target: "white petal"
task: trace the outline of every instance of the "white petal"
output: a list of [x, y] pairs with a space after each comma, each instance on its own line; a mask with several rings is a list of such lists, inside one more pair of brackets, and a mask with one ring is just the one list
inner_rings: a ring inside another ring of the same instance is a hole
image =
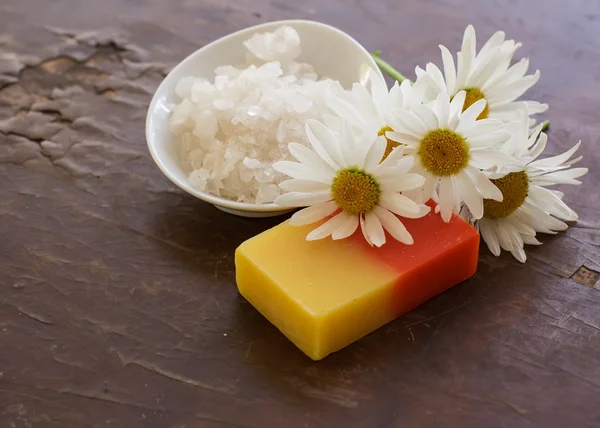
[[407, 133], [411, 134], [418, 138], [420, 138], [426, 134], [429, 131], [421, 119], [417, 116], [412, 111], [408, 111], [404, 110], [401, 114], [394, 114], [394, 118], [397, 124], [401, 126], [402, 129], [397, 130], [400, 131], [404, 130], [406, 134]]
[[485, 169], [518, 163], [513, 157], [499, 150], [489, 149], [475, 149], [470, 151], [470, 158], [471, 156], [470, 164], [480, 169]]
[[462, 133], [465, 138], [474, 137], [499, 131], [502, 127], [502, 122], [497, 120], [491, 119], [484, 119], [482, 120], [478, 120], [474, 125], [470, 126], [467, 130]]
[[346, 121], [343, 121], [340, 128], [338, 137], [340, 152], [344, 161], [346, 166], [357, 166], [362, 169], [364, 165], [359, 165], [357, 161], [358, 155], [358, 148], [355, 142], [355, 137], [350, 127], [350, 123]]
[[462, 44], [461, 51], [457, 54], [458, 58], [458, 67], [456, 87], [459, 88], [463, 88], [467, 83], [469, 74], [471, 73], [472, 64], [475, 59], [476, 54], [475, 49], [476, 38], [474, 29], [472, 25], [469, 25], [465, 31]]
[[414, 104], [412, 107], [413, 112], [422, 120], [426, 127], [431, 130], [446, 126], [444, 125], [440, 125], [438, 118], [432, 109], [424, 105], [419, 103], [420, 104]]
[[320, 175], [325, 176], [334, 175], [336, 171], [315, 152], [300, 144], [296, 143], [291, 143], [287, 145], [289, 151], [297, 160], [311, 169], [315, 170]]
[[404, 146], [396, 146], [390, 153], [377, 167], [378, 170], [393, 167], [397, 168], [404, 173], [408, 172], [413, 165], [414, 161], [414, 156], [404, 156]]
[[289, 161], [280, 161], [273, 164], [273, 168], [277, 171], [297, 179], [314, 180], [322, 182], [327, 184], [331, 184], [334, 174], [322, 174], [318, 171], [315, 171], [303, 164]]
[[430, 174], [431, 173], [427, 173], [423, 176], [425, 177], [425, 182], [423, 188], [424, 202], [428, 201], [429, 199], [433, 197], [434, 193], [439, 182], [439, 178]]
[[456, 94], [453, 98], [450, 103], [450, 117], [456, 117], [462, 112], [464, 104], [466, 97], [466, 91], [462, 90]]
[[454, 93], [455, 89], [456, 79], [456, 70], [454, 61], [452, 56], [448, 49], [442, 45], [438, 45], [441, 51], [444, 70], [445, 80], [448, 92], [449, 93]]
[[[408, 155], [401, 158], [400, 159], [397, 163], [395, 168], [399, 171], [405, 174], [409, 172], [413, 167], [415, 160], [414, 156], [408, 156]], [[402, 148], [397, 148], [393, 150], [397, 150]]]
[[507, 251], [513, 251], [514, 247], [509, 232], [506, 228], [505, 222], [499, 223], [501, 222], [495, 222], [495, 228], [496, 232], [501, 248]]
[[404, 104], [404, 99], [402, 91], [401, 91], [399, 83], [396, 81], [393, 86], [389, 93], [387, 107], [391, 109], [392, 108], [401, 108]]
[[[408, 106], [419, 103], [424, 102], [426, 93], [431, 90], [432, 84], [432, 78], [426, 74], [419, 78], [411, 85], [408, 80], [403, 81], [400, 86], [403, 90], [405, 107]], [[436, 94], [431, 98], [435, 98]]]
[[335, 212], [338, 208], [334, 201], [329, 201], [323, 203], [317, 204], [301, 210], [293, 214], [289, 221], [291, 225], [296, 226], [300, 226], [314, 223], [327, 217]]
[[355, 232], [358, 227], [359, 223], [359, 215], [345, 212], [341, 212], [339, 216], [343, 216], [344, 221], [338, 229], [332, 233], [332, 240], [344, 239], [350, 236]]
[[463, 199], [461, 188], [458, 186], [457, 177], [458, 176], [454, 175], [449, 178], [451, 178], [454, 195], [453, 201], [453, 213], [455, 214], [459, 214]]
[[470, 211], [474, 219], [480, 219], [483, 215], [483, 198], [482, 198], [469, 175], [462, 170], [456, 177], [458, 185], [460, 186], [461, 195]]
[[436, 90], [443, 93], [447, 93], [447, 89], [444, 77], [439, 69], [436, 65], [432, 63], [428, 63], [426, 66], [426, 70], [429, 75], [436, 86]]
[[499, 66], [504, 60], [506, 56], [508, 46], [497, 47], [496, 52], [492, 52], [488, 60], [479, 64], [470, 77], [470, 85], [473, 87], [481, 88], [486, 81], [498, 70]]
[[411, 245], [415, 242], [412, 237], [406, 228], [400, 220], [393, 214], [389, 211], [381, 207], [377, 206], [374, 210], [375, 215], [377, 216], [383, 227], [393, 238], [407, 245]]
[[341, 212], [328, 220], [322, 225], [312, 231], [307, 235], [306, 239], [309, 241], [317, 240], [325, 238], [333, 233], [339, 229], [339, 227], [343, 225], [346, 219], [345, 213]]
[[451, 177], [443, 177], [441, 178], [439, 195], [440, 199], [440, 211], [442, 218], [446, 223], [449, 222], [452, 216], [454, 205], [454, 191], [452, 183]]
[[467, 166], [465, 170], [470, 177], [480, 193], [483, 198], [495, 200], [502, 203], [503, 197], [502, 192], [479, 170], [471, 166]]
[[339, 116], [344, 120], [348, 121], [356, 126], [363, 129], [366, 125], [366, 123], [360, 112], [349, 102], [337, 96], [331, 96], [326, 98], [326, 102], [333, 112]]
[[374, 212], [370, 212], [365, 215], [365, 232], [368, 236], [369, 240], [373, 245], [377, 247], [381, 247], [386, 241], [385, 234], [381, 223], [377, 217]]
[[286, 193], [278, 197], [275, 201], [275, 203], [282, 206], [291, 207], [302, 207], [329, 201], [332, 199], [329, 189], [328, 190], [308, 193], [294, 192]]
[[403, 174], [394, 168], [388, 168], [385, 170], [381, 170], [379, 176], [376, 178], [384, 192], [399, 192], [413, 190], [419, 188], [424, 185], [425, 181], [424, 177], [420, 175], [411, 173]]
[[490, 89], [486, 95], [490, 103], [498, 104], [500, 103], [511, 102], [521, 96], [539, 80], [540, 76], [539, 70], [532, 75], [526, 76], [520, 79], [504, 85]]
[[529, 165], [537, 168], [546, 167], [551, 167], [560, 165], [564, 163], [569, 160], [578, 149], [579, 149], [581, 142], [578, 142], [577, 144], [567, 151], [559, 155], [539, 160], [533, 162]]
[[450, 117], [450, 103], [448, 95], [445, 93], [440, 93], [437, 98], [434, 105], [434, 111], [438, 121], [439, 127], [444, 128], [449, 127]]
[[374, 101], [378, 106], [382, 106], [386, 103], [388, 96], [388, 90], [387, 85], [381, 74], [372, 69], [369, 69], [369, 76], [370, 86], [372, 97]]
[[523, 240], [525, 244], [532, 245], [541, 245], [542, 243], [533, 236], [527, 235], [523, 235]]
[[397, 193], [383, 193], [378, 204], [380, 206], [390, 211], [403, 217], [408, 217], [408, 215], [415, 215], [421, 213], [422, 211], [421, 207], [412, 200], [405, 196]]
[[557, 231], [567, 230], [568, 226], [567, 224], [549, 215], [534, 204], [529, 202], [529, 197], [524, 204], [519, 207], [519, 211], [525, 216], [531, 220], [531, 225], [535, 230], [537, 232], [553, 234]]
[[456, 132], [466, 132], [468, 127], [472, 126], [475, 122], [484, 109], [486, 105], [486, 99], [480, 99], [471, 105], [461, 114], [460, 118], [460, 122], [457, 128], [456, 127]]
[[393, 141], [415, 147], [419, 145], [421, 140], [413, 135], [399, 132], [389, 131], [385, 133], [385, 137]]
[[509, 215], [506, 219], [506, 221], [510, 222], [513, 227], [522, 235], [528, 235], [535, 236], [536, 232], [534, 228], [530, 226], [527, 220], [521, 215], [521, 211], [517, 209], [513, 214]]
[[360, 227], [363, 235], [367, 243], [371, 246], [373, 246], [373, 244], [370, 239], [369, 234], [368, 236], [367, 229], [365, 219], [363, 215], [360, 215], [359, 217]]
[[371, 95], [367, 89], [362, 85], [358, 83], [354, 83], [352, 89], [352, 94], [355, 98], [357, 105], [361, 106], [362, 113], [365, 117], [366, 123], [376, 123], [381, 122], [381, 118], [378, 110]]
[[477, 56], [484, 57], [493, 54], [495, 49], [503, 44], [505, 37], [505, 33], [501, 31], [498, 31], [492, 35], [484, 45], [479, 52]]
[[519, 247], [515, 248], [511, 252], [511, 253], [515, 259], [517, 259], [519, 262], [524, 263], [526, 262], [526, 254], [523, 248], [517, 248]]
[[589, 170], [586, 168], [574, 168], [569, 170], [559, 171], [539, 176], [532, 177], [531, 180], [534, 183], [541, 186], [545, 186], [557, 184], [568, 184], [577, 185], [581, 184], [581, 181], [574, 179], [586, 174]]
[[509, 82], [516, 80], [518, 80], [523, 77], [527, 70], [529, 65], [529, 58], [523, 58], [518, 62], [514, 64], [504, 72], [499, 72], [494, 75], [490, 78], [482, 85], [481, 89], [485, 94], [489, 95], [489, 90], [496, 88], [499, 88], [504, 86]]
[[385, 136], [379, 136], [371, 146], [368, 151], [365, 158], [364, 163], [364, 168], [367, 172], [371, 172], [376, 170], [382, 159], [384, 154], [387, 147], [387, 142]]
[[309, 141], [316, 152], [328, 163], [336, 170], [345, 167], [339, 148], [339, 143], [337, 137], [323, 124], [313, 119], [306, 120], [305, 128], [305, 132]]
[[567, 221], [573, 221], [578, 219], [578, 215], [562, 201], [560, 197], [559, 197], [550, 190], [536, 186], [531, 186], [529, 192], [529, 196], [531, 199], [537, 206], [555, 216]]
[[501, 251], [498, 239], [493, 224], [494, 220], [482, 219], [480, 222], [480, 232], [482, 237], [486, 243], [491, 253], [496, 256], [500, 255]]
[[468, 137], [467, 140], [468, 144], [472, 147], [488, 147], [506, 142], [509, 136], [509, 134], [503, 131], [480, 135], [472, 137]]
[[421, 204], [422, 205], [418, 205], [419, 209], [418, 213], [413, 213], [405, 212], [402, 214], [397, 214], [405, 218], [414, 219], [421, 218], [428, 214], [431, 210], [431, 208], [429, 205]]
[[542, 113], [548, 110], [548, 104], [540, 103], [536, 101], [523, 101], [526, 103], [529, 114], [537, 114]]
[[511, 82], [522, 79], [526, 74], [529, 64], [529, 60], [525, 58], [509, 67], [511, 61], [514, 54], [522, 45], [521, 43], [515, 43], [511, 40], [510, 40], [503, 43], [503, 48], [502, 52], [504, 57], [498, 68], [498, 72], [488, 79], [481, 88], [487, 95], [489, 90], [506, 86]]
[[308, 192], [323, 191], [329, 189], [329, 185], [318, 181], [301, 179], [292, 179], [281, 182], [279, 185], [281, 189], [287, 192]]

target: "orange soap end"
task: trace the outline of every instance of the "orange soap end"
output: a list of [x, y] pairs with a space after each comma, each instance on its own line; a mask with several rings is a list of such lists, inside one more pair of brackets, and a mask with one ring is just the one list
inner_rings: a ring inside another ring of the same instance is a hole
[[453, 216], [449, 223], [444, 223], [440, 216], [432, 212], [420, 219], [402, 219], [403, 223], [414, 238], [413, 245], [406, 245], [395, 240], [388, 235], [386, 244], [379, 248], [369, 246], [359, 232], [351, 237], [365, 254], [383, 263], [398, 272], [399, 276], [394, 287], [393, 300], [393, 310], [397, 317], [411, 310], [438, 294], [474, 275], [478, 263], [479, 243], [480, 239], [477, 231], [458, 216]]

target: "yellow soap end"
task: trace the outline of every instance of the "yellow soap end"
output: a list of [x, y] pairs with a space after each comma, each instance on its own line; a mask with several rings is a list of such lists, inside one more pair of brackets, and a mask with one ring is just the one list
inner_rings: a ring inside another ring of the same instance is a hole
[[328, 354], [322, 354], [319, 339], [320, 319], [312, 315], [297, 301], [293, 299], [291, 295], [285, 292], [268, 274], [249, 258], [248, 254], [244, 250], [244, 243], [236, 251], [235, 255], [236, 273], [236, 280], [240, 294], [285, 335], [290, 340], [307, 355], [314, 360], [320, 360]]
[[[311, 242], [305, 241], [306, 234], [315, 226], [295, 227], [285, 222], [243, 243], [236, 251], [235, 258], [237, 283], [240, 294], [311, 359], [319, 360], [357, 340], [390, 320], [389, 311], [374, 311], [373, 308], [383, 308], [389, 300], [394, 273], [382, 268], [369, 268], [350, 241], [336, 241], [326, 240]], [[381, 286], [387, 283], [389, 287]]]

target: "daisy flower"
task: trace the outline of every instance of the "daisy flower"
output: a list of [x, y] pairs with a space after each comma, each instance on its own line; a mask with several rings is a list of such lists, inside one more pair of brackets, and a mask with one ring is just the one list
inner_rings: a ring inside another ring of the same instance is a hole
[[400, 193], [423, 186], [424, 178], [409, 171], [413, 163], [413, 157], [403, 157], [402, 147], [395, 150], [381, 163], [386, 146], [385, 137], [368, 138], [356, 135], [347, 121], [342, 121], [339, 132], [335, 133], [317, 120], [309, 120], [304, 128], [312, 149], [296, 143], [289, 143], [289, 151], [299, 162], [280, 161], [274, 164], [274, 169], [293, 178], [283, 182], [279, 186], [286, 192], [274, 201], [278, 204], [291, 207], [309, 207], [295, 213], [290, 220], [291, 224], [297, 226], [312, 224], [332, 216], [307, 235], [307, 240], [318, 240], [330, 236], [335, 240], [351, 236], [360, 226], [365, 239], [371, 245], [381, 247], [386, 241], [385, 230], [395, 239], [408, 245], [413, 244], [413, 238], [397, 216], [409, 218], [419, 218], [429, 213], [429, 206], [418, 204]]
[[450, 102], [448, 94], [441, 92], [433, 103], [424, 104], [415, 104], [408, 110], [393, 108], [386, 117], [393, 130], [386, 132], [386, 138], [407, 145], [406, 154], [415, 156], [415, 163], [412, 172], [425, 176], [425, 181], [422, 191], [422, 200], [426, 201], [434, 196], [439, 183], [439, 206], [442, 218], [446, 223], [450, 220], [453, 212], [459, 213], [463, 200], [477, 219], [483, 216], [483, 198], [502, 201], [502, 193], [480, 170], [515, 162], [512, 157], [493, 146], [506, 142], [507, 134], [502, 130], [503, 125], [500, 121], [489, 119], [477, 119], [486, 107], [486, 100], [479, 100], [463, 111], [466, 95], [466, 91], [459, 91]]
[[[451, 98], [463, 89], [466, 93], [464, 110], [481, 99], [486, 99], [488, 105], [480, 112], [479, 119], [492, 118], [500, 120], [506, 123], [517, 119], [519, 107], [515, 100], [521, 96], [539, 80], [540, 75], [539, 70], [531, 75], [525, 75], [529, 65], [529, 60], [525, 58], [511, 66], [511, 61], [515, 52], [522, 44], [509, 40], [505, 40], [505, 34], [501, 31], [494, 33], [477, 54], [476, 47], [476, 35], [473, 26], [469, 25], [465, 30], [461, 50], [457, 54], [456, 64], [449, 50], [440, 44], [444, 73], [433, 63], [427, 64], [426, 69], [416, 68], [418, 80], [424, 79], [428, 81], [430, 99], [434, 99], [439, 93], [446, 93]], [[530, 115], [547, 111], [547, 104], [525, 100]]]
[[[397, 81], [389, 92], [386, 83], [381, 75], [372, 69], [369, 69], [366, 74], [365, 81], [366, 86], [359, 83], [354, 84], [351, 91], [338, 94], [333, 94], [328, 98], [327, 103], [334, 113], [344, 120], [354, 125], [355, 129], [370, 136], [381, 136], [392, 129], [387, 122], [385, 115], [392, 107], [407, 108], [412, 104], [421, 102], [427, 89], [428, 82], [424, 79], [414, 84], [405, 79], [400, 85]], [[387, 144], [383, 158], [385, 159], [399, 143], [387, 139]]]
[[541, 245], [535, 236], [537, 232], [554, 234], [567, 228], [565, 221], [575, 221], [578, 215], [563, 202], [563, 193], [546, 188], [556, 184], [582, 184], [576, 179], [587, 173], [587, 168], [570, 168], [582, 158], [571, 159], [581, 144], [579, 143], [564, 153], [544, 159], [537, 160], [547, 144], [547, 135], [541, 132], [541, 126], [537, 127], [533, 134], [529, 135], [528, 115], [525, 110], [511, 138], [503, 145], [502, 150], [515, 158], [515, 163], [488, 173], [491, 180], [500, 190], [504, 197], [502, 202], [484, 199], [484, 213], [482, 219], [474, 220], [469, 210], [463, 209], [461, 216], [475, 225], [492, 253], [498, 257], [502, 249], [510, 252], [520, 262], [526, 262], [524, 244]]

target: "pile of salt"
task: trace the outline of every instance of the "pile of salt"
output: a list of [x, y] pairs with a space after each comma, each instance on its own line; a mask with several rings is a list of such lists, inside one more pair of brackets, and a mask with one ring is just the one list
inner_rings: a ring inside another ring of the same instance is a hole
[[183, 78], [177, 86], [176, 92], [182, 101], [176, 106], [170, 119], [170, 127], [175, 136], [182, 164], [189, 176], [190, 183], [199, 190], [237, 201], [263, 204], [273, 202], [280, 194], [279, 183], [287, 178], [272, 168], [272, 164], [281, 160], [292, 160], [287, 148], [288, 143], [293, 142], [309, 145], [304, 132], [304, 124], [309, 118], [325, 122], [332, 120], [332, 113], [326, 103], [326, 97], [343, 92], [340, 82], [329, 79], [319, 79], [312, 65], [295, 61], [301, 53], [300, 38], [292, 27], [283, 26], [272, 33], [255, 34], [243, 44], [248, 49], [245, 67], [228, 65], [216, 68], [214, 82], [195, 77]]

